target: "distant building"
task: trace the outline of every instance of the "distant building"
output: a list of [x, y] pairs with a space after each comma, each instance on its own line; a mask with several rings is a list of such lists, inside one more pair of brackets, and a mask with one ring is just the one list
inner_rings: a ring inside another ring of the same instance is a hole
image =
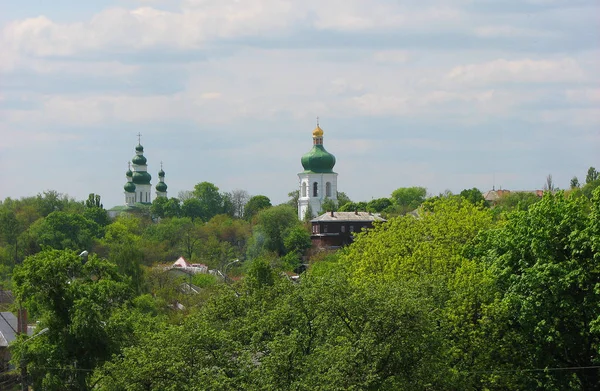
[[302, 221], [310, 210], [311, 217], [316, 217], [321, 210], [323, 203], [327, 198], [337, 202], [337, 173], [333, 172], [333, 168], [336, 162], [335, 156], [325, 150], [323, 143], [323, 132], [317, 121], [317, 125], [313, 132], [313, 147], [309, 152], [302, 156], [301, 161], [304, 171], [298, 174], [300, 187], [299, 191], [298, 206], [298, 217]]
[[386, 222], [379, 214], [374, 214], [367, 212], [327, 212], [312, 220], [311, 219], [312, 229], [311, 236], [313, 247], [324, 249], [338, 248], [352, 243], [354, 233], [367, 229], [372, 228], [375, 222]]
[[[144, 154], [144, 148], [141, 144], [141, 135], [138, 133], [138, 144], [135, 148], [135, 155], [129, 163], [129, 167], [125, 174], [127, 182], [124, 186], [125, 201], [124, 205], [116, 206], [108, 210], [109, 217], [113, 218], [124, 212], [134, 212], [139, 205], [150, 205], [152, 201], [151, 191], [152, 193], [151, 176], [147, 169], [147, 160]], [[167, 186], [164, 180], [166, 176], [161, 163], [161, 168], [158, 173], [159, 181], [155, 188], [156, 192], [156, 197], [167, 197]]]
[[518, 190], [512, 191], [504, 189], [497, 190], [493, 189], [488, 191], [483, 194], [484, 199], [492, 206], [496, 205], [499, 199], [512, 193], [529, 193], [534, 194], [539, 197], [543, 197], [544, 190]]

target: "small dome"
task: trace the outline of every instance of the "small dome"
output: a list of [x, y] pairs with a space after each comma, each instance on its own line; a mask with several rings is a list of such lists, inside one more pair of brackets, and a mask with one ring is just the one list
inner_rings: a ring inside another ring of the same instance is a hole
[[135, 148], [136, 152], [143, 152], [144, 150], [142, 145], [140, 144], [138, 144]]
[[124, 186], [124, 190], [129, 193], [134, 193], [136, 189], [136, 187], [134, 183], [132, 182], [127, 182]]
[[136, 165], [146, 165], [147, 161], [147, 159], [142, 155], [137, 155], [132, 158], [132, 163]]
[[162, 178], [163, 177], [165, 177], [165, 173], [162, 169], [158, 172], [158, 176]]
[[131, 170], [130, 169], [126, 172], [126, 176], [128, 177], [132, 177], [133, 174]]
[[301, 158], [301, 162], [306, 172], [323, 173], [331, 173], [336, 162], [335, 156], [326, 151], [323, 145], [314, 145], [312, 149]]
[[167, 190], [167, 185], [163, 182], [159, 182], [156, 186], [156, 190], [159, 192], [166, 192]]
[[317, 124], [316, 128], [312, 131], [313, 137], [323, 137], [324, 132], [323, 131], [318, 124]]
[[133, 175], [133, 183], [140, 185], [149, 185], [151, 180], [151, 175], [147, 172], [134, 172]]

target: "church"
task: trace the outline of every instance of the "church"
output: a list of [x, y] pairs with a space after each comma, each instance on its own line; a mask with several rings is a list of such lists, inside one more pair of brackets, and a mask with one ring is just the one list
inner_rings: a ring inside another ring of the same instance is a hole
[[[125, 175], [127, 181], [124, 186], [124, 191], [125, 201], [124, 205], [114, 207], [107, 211], [110, 217], [115, 217], [123, 212], [135, 210], [137, 205], [150, 205], [152, 202], [152, 185], [151, 183], [152, 177], [148, 170], [147, 160], [144, 154], [144, 148], [141, 144], [141, 135], [138, 133], [138, 144], [135, 148], [135, 154], [128, 164], [129, 166]], [[156, 193], [156, 198], [161, 197], [167, 197], [167, 186], [165, 182], [165, 173], [161, 163], [161, 168], [158, 174], [159, 181], [155, 187]]]
[[335, 156], [330, 153], [325, 149], [323, 141], [324, 137], [324, 133], [317, 120], [317, 127], [312, 131], [313, 144], [312, 149], [301, 157], [301, 161], [304, 171], [298, 174], [300, 186], [298, 205], [298, 218], [301, 220], [305, 218], [314, 218], [322, 209], [323, 203], [327, 200], [332, 200], [337, 203], [337, 178], [338, 174], [333, 171], [336, 161]]

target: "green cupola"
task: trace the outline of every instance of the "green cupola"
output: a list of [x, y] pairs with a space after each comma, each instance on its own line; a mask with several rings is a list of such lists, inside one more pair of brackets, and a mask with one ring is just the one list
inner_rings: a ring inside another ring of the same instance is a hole
[[132, 182], [127, 182], [124, 186], [124, 190], [128, 193], [135, 193], [136, 187], [134, 183]]
[[304, 168], [304, 172], [311, 173], [332, 173], [336, 162], [335, 156], [328, 152], [326, 150], [323, 145], [323, 131], [317, 123], [317, 127], [313, 130], [313, 147], [309, 152], [302, 156], [301, 161], [302, 165]]
[[167, 192], [167, 185], [163, 182], [159, 182], [156, 186], [156, 191], [162, 193]]

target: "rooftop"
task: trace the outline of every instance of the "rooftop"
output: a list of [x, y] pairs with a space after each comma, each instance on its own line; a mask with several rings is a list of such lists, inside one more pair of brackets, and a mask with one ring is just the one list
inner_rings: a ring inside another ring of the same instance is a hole
[[362, 212], [327, 212], [310, 221], [313, 222], [333, 222], [337, 221], [342, 222], [364, 222], [383, 221], [387, 221], [380, 216], [380, 215], [376, 213]]

